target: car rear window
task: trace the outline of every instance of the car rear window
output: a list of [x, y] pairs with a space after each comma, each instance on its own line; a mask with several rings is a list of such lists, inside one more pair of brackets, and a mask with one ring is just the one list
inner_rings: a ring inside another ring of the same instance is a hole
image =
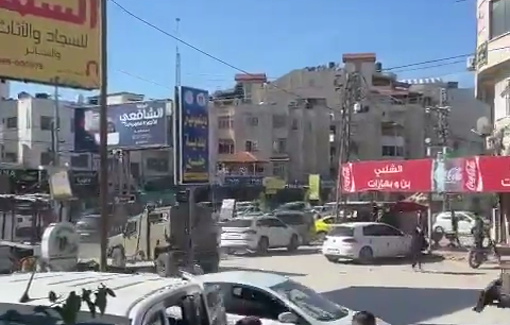
[[277, 214], [276, 217], [286, 224], [289, 225], [300, 225], [305, 224], [305, 222], [303, 216], [299, 214]]
[[327, 234], [331, 236], [348, 237], [353, 237], [354, 235], [354, 229], [353, 227], [339, 226], [337, 227], [335, 227]]
[[224, 222], [222, 222], [221, 225], [223, 227], [250, 227], [252, 223], [252, 220], [250, 219], [235, 219]]

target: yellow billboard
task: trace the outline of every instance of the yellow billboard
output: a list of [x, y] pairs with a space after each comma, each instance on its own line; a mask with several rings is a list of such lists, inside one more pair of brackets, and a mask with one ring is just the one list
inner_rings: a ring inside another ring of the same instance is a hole
[[320, 175], [316, 174], [310, 174], [309, 177], [309, 197], [308, 195], [309, 200], [320, 200]]
[[100, 50], [100, 0], [0, 0], [0, 78], [27, 81], [45, 84], [56, 84], [68, 87], [84, 89], [98, 89], [100, 84], [100, 68], [99, 64]]

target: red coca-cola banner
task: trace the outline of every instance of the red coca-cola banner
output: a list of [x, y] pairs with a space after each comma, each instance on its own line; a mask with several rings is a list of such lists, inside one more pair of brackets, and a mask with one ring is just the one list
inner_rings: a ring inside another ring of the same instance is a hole
[[432, 189], [432, 171], [433, 163], [432, 159], [420, 159], [416, 160], [394, 161], [371, 161], [351, 163], [344, 164], [341, 169], [342, 175], [342, 191], [350, 193], [368, 191], [401, 192], [430, 192]]
[[482, 192], [510, 192], [510, 156], [479, 156], [477, 158], [481, 176], [482, 184]]
[[450, 193], [499, 192], [510, 192], [510, 156], [471, 156], [467, 157], [448, 159], [425, 159], [398, 161], [369, 161], [344, 164], [341, 169], [342, 175], [342, 191], [349, 193], [369, 191], [396, 192], [446, 192]]

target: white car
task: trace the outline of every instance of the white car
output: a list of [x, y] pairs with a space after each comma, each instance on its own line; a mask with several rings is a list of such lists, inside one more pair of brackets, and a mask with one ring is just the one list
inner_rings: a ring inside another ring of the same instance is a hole
[[383, 223], [369, 222], [353, 222], [334, 226], [327, 236], [323, 244], [322, 253], [329, 261], [336, 262], [341, 259], [349, 259], [365, 263], [369, 263], [375, 258], [385, 258], [409, 255], [411, 247], [412, 238], [396, 228]]
[[[464, 235], [470, 235], [472, 230], [475, 225], [475, 216], [472, 212], [466, 211], [454, 211], [455, 215], [458, 219], [458, 233]], [[445, 211], [440, 213], [436, 215], [435, 221], [432, 228], [434, 233], [439, 234], [447, 234], [453, 232], [452, 226], [451, 211]]]
[[[0, 312], [4, 316], [10, 312], [15, 315], [16, 321], [6, 321], [10, 324], [53, 324], [62, 322], [59, 315], [51, 312], [47, 314], [34, 312], [34, 307], [39, 306], [53, 307], [59, 305], [48, 299], [48, 293], [53, 290], [59, 298], [58, 302], [65, 300], [72, 291], [80, 295], [83, 289], [95, 291], [103, 285], [114, 291], [115, 297], [108, 296], [106, 307], [103, 315], [91, 314], [87, 305], [83, 303], [78, 308], [76, 324], [90, 324], [105, 325], [110, 324], [127, 325], [182, 324], [198, 324], [197, 319], [205, 320], [199, 324], [216, 325], [216, 319], [221, 319], [221, 310], [213, 310], [209, 313], [209, 306], [215, 307], [214, 301], [208, 302], [206, 297], [210, 291], [204, 291], [203, 285], [192, 278], [162, 277], [156, 274], [124, 274], [93, 272], [44, 272], [34, 274], [28, 273], [16, 273], [0, 277], [0, 283], [5, 290], [0, 292]], [[168, 314], [167, 309], [177, 309], [184, 317], [180, 322]], [[31, 299], [26, 302], [20, 302], [20, 298], [26, 289]], [[32, 275], [34, 281], [30, 287]]]
[[[355, 311], [339, 305], [329, 300], [322, 295], [309, 288], [282, 275], [266, 272], [240, 271], [231, 271], [227, 272], [214, 273], [198, 276], [198, 280], [203, 282], [205, 287], [211, 286], [219, 287], [223, 295], [223, 301], [227, 315], [228, 323], [232, 323], [246, 316], [254, 316], [260, 318], [263, 325], [298, 324], [321, 325], [325, 324], [338, 325], [350, 325]], [[388, 324], [378, 319], [377, 325]]]
[[270, 216], [257, 216], [251, 216], [241, 217], [221, 223], [222, 230], [220, 247], [224, 250], [230, 251], [243, 250], [255, 251], [262, 254], [267, 252], [271, 248], [276, 248], [285, 247], [290, 251], [295, 251], [299, 246], [301, 240], [298, 233], [292, 228], [288, 226], [277, 218]]

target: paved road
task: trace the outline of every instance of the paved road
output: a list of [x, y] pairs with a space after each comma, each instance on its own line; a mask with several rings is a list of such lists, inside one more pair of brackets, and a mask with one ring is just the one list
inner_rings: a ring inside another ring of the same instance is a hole
[[356, 310], [365, 309], [371, 310], [383, 319], [394, 325], [426, 324], [500, 325], [509, 324], [510, 311], [489, 307], [481, 315], [471, 311], [477, 300], [479, 291], [498, 275], [499, 271], [490, 266], [475, 271], [468, 268], [465, 263], [435, 259], [426, 264], [422, 273], [412, 271], [408, 264], [404, 265], [398, 262], [386, 263], [380, 266], [364, 266], [349, 264], [334, 264], [327, 261], [320, 255], [311, 250], [303, 250], [299, 256], [290, 256], [284, 252], [278, 252], [266, 257], [231, 257], [222, 262], [222, 269], [247, 269], [272, 271], [286, 275], [325, 294], [336, 302]]

